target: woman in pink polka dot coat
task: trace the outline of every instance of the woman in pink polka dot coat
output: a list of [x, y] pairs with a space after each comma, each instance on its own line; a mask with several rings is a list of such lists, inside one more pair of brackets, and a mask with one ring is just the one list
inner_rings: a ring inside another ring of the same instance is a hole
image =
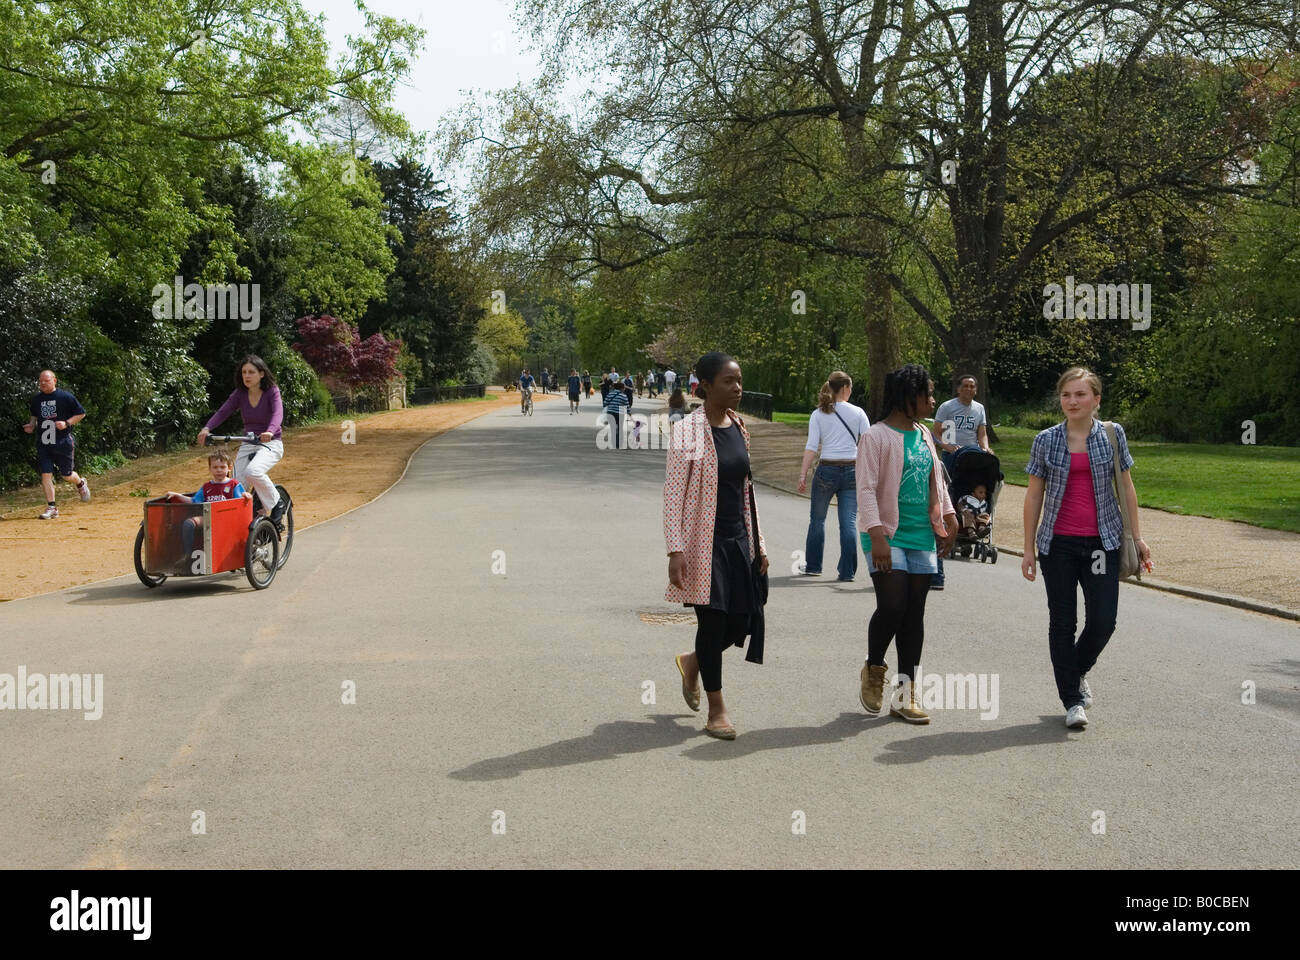
[[669, 561], [669, 585], [664, 598], [695, 607], [698, 624], [694, 651], [676, 657], [687, 705], [699, 711], [701, 680], [710, 708], [704, 732], [720, 739], [734, 739], [736, 734], [722, 697], [721, 684], [722, 653], [728, 646], [741, 645], [749, 632], [753, 613], [762, 609], [753, 578], [752, 561], [756, 550], [764, 574], [769, 563], [760, 531], [756, 543], [749, 471], [749, 436], [735, 409], [743, 392], [740, 366], [727, 354], [711, 353], [702, 357], [696, 367], [705, 404], [673, 426], [664, 489], [663, 526]]

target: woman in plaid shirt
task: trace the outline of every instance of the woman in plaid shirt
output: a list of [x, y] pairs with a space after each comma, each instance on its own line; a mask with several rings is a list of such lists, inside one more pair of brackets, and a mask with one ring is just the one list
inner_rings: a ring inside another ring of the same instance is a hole
[[[1031, 582], [1036, 578], [1035, 550], [1042, 566], [1049, 607], [1049, 648], [1059, 695], [1066, 712], [1066, 727], [1082, 730], [1088, 722], [1085, 710], [1094, 700], [1086, 678], [1115, 630], [1123, 523], [1114, 487], [1114, 454], [1101, 421], [1095, 418], [1101, 399], [1101, 379], [1083, 367], [1071, 367], [1058, 380], [1057, 393], [1065, 421], [1036, 435], [1026, 470], [1030, 475], [1024, 506], [1025, 547], [1021, 574]], [[1129, 470], [1133, 463], [1122, 426], [1114, 424], [1121, 472], [1121, 493], [1125, 496], [1141, 564], [1150, 570], [1150, 549], [1141, 538], [1136, 494]], [[1081, 585], [1085, 599], [1085, 624], [1076, 641], [1077, 589]]]

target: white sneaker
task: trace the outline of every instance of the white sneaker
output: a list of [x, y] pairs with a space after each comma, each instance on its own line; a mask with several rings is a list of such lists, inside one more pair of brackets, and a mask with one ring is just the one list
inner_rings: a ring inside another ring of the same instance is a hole
[[1079, 704], [1070, 708], [1067, 713], [1065, 722], [1067, 727], [1073, 729], [1084, 729], [1087, 725], [1087, 719], [1084, 707]]
[[56, 506], [51, 505], [46, 508], [44, 512], [39, 515], [39, 519], [46, 520], [56, 518], [60, 515]]
[[89, 502], [91, 499], [91, 494], [87, 481], [83, 478], [80, 484], [77, 488], [78, 489], [81, 502]]
[[1093, 697], [1092, 692], [1087, 682], [1086, 678], [1081, 676], [1079, 687], [1079, 692], [1083, 698], [1083, 707], [1090, 708], [1093, 704]]

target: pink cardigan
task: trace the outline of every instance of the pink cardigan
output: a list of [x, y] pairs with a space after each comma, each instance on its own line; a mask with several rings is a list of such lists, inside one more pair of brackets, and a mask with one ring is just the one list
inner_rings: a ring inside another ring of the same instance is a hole
[[[856, 460], [857, 510], [859, 532], [868, 532], [873, 526], [883, 526], [887, 537], [892, 537], [896, 532], [899, 518], [898, 497], [904, 462], [904, 435], [879, 420], [860, 436]], [[922, 425], [916, 424], [924, 436], [932, 457], [930, 521], [936, 536], [943, 538], [945, 530], [942, 517], [956, 515], [942, 476], [941, 465], [930, 431]]]
[[[718, 493], [718, 460], [709, 423], [702, 406], [673, 425], [667, 460], [663, 509], [663, 528], [668, 553], [682, 552], [686, 555], [685, 591], [670, 583], [665, 594], [665, 600], [682, 603], [706, 605], [710, 602], [712, 546]], [[745, 478], [746, 509], [744, 513], [751, 557], [755, 556], [753, 527], [748, 506], [751, 481]], [[749, 448], [749, 436], [741, 418], [729, 409], [728, 414], [742, 434], [747, 452]], [[766, 555], [765, 543], [760, 530], [758, 556]]]

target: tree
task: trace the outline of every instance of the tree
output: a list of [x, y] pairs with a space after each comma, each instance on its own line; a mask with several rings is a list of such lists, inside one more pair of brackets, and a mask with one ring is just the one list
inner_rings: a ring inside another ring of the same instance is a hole
[[434, 383], [462, 374], [469, 359], [481, 308], [477, 306], [474, 275], [462, 253], [455, 248], [456, 224], [448, 208], [449, 191], [430, 169], [406, 156], [393, 163], [375, 163], [374, 170], [384, 194], [384, 216], [392, 228], [388, 243], [396, 264], [388, 279], [385, 302], [372, 304], [361, 325], [363, 331], [383, 330], [402, 337], [421, 362], [425, 380]]
[[362, 340], [356, 327], [330, 315], [301, 317], [296, 322], [299, 339], [293, 346], [311, 365], [319, 375], [336, 379], [350, 390], [382, 387], [398, 375], [397, 362], [402, 346], [401, 341], [390, 341], [380, 332]]
[[[549, 37], [549, 75], [533, 89], [513, 89], [498, 100], [495, 130], [470, 114], [448, 141], [449, 150], [482, 143], [474, 218], [484, 246], [515, 243], [521, 260], [579, 277], [598, 270], [627, 271], [659, 257], [706, 244], [782, 243], [862, 264], [862, 327], [867, 335], [874, 402], [885, 371], [901, 359], [895, 298], [917, 314], [943, 346], [953, 369], [974, 372], [983, 387], [996, 329], [1035, 261], [1053, 244], [1141, 197], [1188, 204], [1214, 193], [1267, 193], [1222, 182], [1224, 164], [1253, 150], [1259, 126], [1225, 121], [1252, 112], [1235, 67], [1268, 63], [1296, 34], [1291, 0], [1225, 0], [1214, 5], [1160, 0], [1063, 6], [1055, 1], [940, 5], [891, 0], [853, 4], [736, 2], [721, 16], [711, 0], [643, 5], [629, 0], [535, 0], [526, 7], [537, 37]], [[553, 104], [563, 78], [597, 63], [618, 74], [584, 121], [567, 118]], [[1056, 133], [1054, 152], [1017, 159], [1015, 145]], [[807, 169], [824, 190], [790, 191], [779, 173]], [[1055, 102], [1059, 73], [1085, 80], [1068, 85], [1074, 103]], [[691, 217], [699, 207], [738, 208], [745, 216]], [[754, 179], [777, 185], [764, 196], [744, 189]], [[809, 151], [807, 144], [833, 144], [834, 150]], [[1062, 108], [1068, 125], [1052, 120]]]

